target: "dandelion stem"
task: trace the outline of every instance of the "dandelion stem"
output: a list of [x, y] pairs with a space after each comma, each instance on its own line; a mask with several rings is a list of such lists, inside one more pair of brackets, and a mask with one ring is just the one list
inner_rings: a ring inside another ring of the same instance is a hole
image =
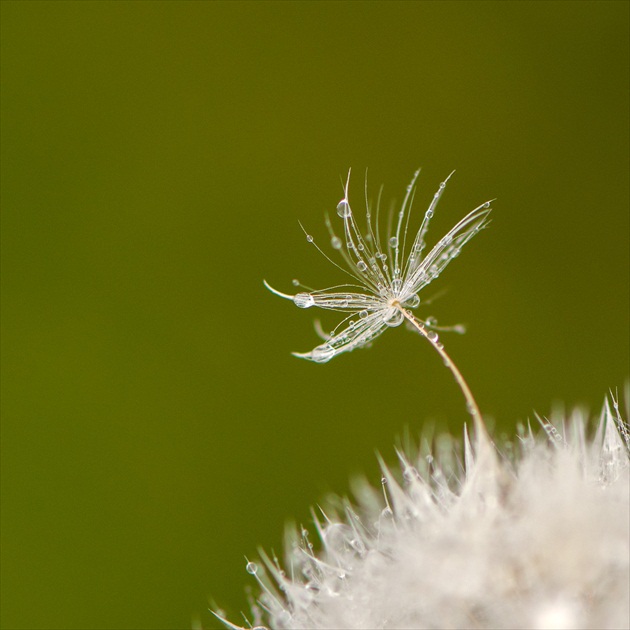
[[412, 312], [405, 309], [401, 309], [405, 317], [410, 323], [421, 335], [427, 339], [442, 358], [446, 367], [448, 367], [453, 375], [463, 394], [466, 401], [466, 407], [472, 418], [476, 431], [479, 436], [486, 435], [487, 433], [479, 408], [465, 379], [453, 361], [444, 349], [442, 344], [436, 339], [431, 337], [420, 321], [416, 319]]

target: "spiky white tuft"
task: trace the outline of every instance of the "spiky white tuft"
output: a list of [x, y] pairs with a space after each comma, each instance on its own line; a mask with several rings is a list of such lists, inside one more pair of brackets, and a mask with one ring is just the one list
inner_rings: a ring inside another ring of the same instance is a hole
[[314, 519], [321, 548], [317, 551], [305, 529], [289, 537], [284, 571], [277, 560], [262, 554], [264, 567], [249, 562], [248, 568], [262, 588], [250, 627], [310, 629], [445, 628], [628, 628], [630, 624], [630, 439], [627, 425], [622, 420], [615, 400], [612, 408], [606, 402], [595, 434], [590, 438], [586, 414], [576, 411], [568, 418], [552, 417], [552, 423], [542, 419], [545, 438], [523, 431], [517, 443], [497, 448], [483, 432], [476, 432], [471, 443], [465, 431], [463, 454], [450, 436], [437, 440], [433, 455], [426, 448], [412, 458], [399, 452], [403, 472], [400, 481], [383, 463], [383, 488], [376, 489], [363, 483], [357, 492], [357, 506], [340, 499]]

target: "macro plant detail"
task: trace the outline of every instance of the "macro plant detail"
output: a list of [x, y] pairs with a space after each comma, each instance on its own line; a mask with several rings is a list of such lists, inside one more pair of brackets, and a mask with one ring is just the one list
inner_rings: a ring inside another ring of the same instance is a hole
[[[538, 630], [592, 628], [628, 628], [630, 623], [630, 429], [621, 414], [618, 396], [610, 394], [593, 431], [590, 417], [582, 410], [536, 418], [542, 429], [534, 432], [529, 422], [519, 428], [516, 439], [492, 440], [468, 385], [439, 340], [435, 320], [418, 318], [412, 311], [420, 304], [419, 292], [435, 279], [468, 241], [489, 223], [490, 202], [484, 203], [464, 217], [425, 255], [427, 229], [449, 177], [439, 186], [413, 238], [408, 238], [410, 212], [415, 192], [416, 171], [397, 214], [392, 214], [382, 239], [377, 202], [375, 220], [367, 203], [366, 229], [361, 233], [348, 199], [348, 180], [337, 209], [344, 230], [341, 239], [326, 216], [332, 247], [341, 256], [343, 267], [325, 254], [307, 232], [307, 239], [332, 263], [351, 277], [352, 282], [322, 290], [307, 289], [291, 296], [266, 285], [269, 290], [305, 309], [313, 306], [345, 313], [344, 320], [311, 351], [294, 355], [320, 363], [368, 344], [385, 330], [406, 322], [432, 344], [460, 387], [473, 420], [472, 432], [464, 427], [463, 440], [425, 434], [419, 445], [396, 450], [401, 471], [394, 471], [379, 458], [382, 485], [376, 488], [364, 481], [354, 483], [354, 500], [332, 496], [312, 514], [316, 537], [303, 527], [287, 531], [284, 562], [260, 550], [261, 562], [246, 560], [246, 569], [260, 588], [242, 627], [227, 620], [222, 610], [212, 612], [230, 630], [349, 629], [436, 629], [529, 628]], [[624, 398], [630, 405], [630, 388]]]
[[326, 221], [333, 249], [338, 251], [346, 267], [341, 266], [324, 253], [310, 234], [306, 233], [306, 241], [313, 244], [324, 257], [351, 278], [353, 282], [321, 290], [312, 290], [291, 295], [280, 292], [264, 281], [265, 286], [276, 295], [291, 300], [300, 308], [318, 307], [348, 314], [330, 335], [322, 334], [325, 342], [306, 353], [292, 353], [297, 357], [323, 363], [342, 353], [367, 346], [387, 328], [399, 326], [406, 318], [411, 327], [428, 340], [442, 358], [445, 366], [451, 371], [465, 398], [467, 409], [473, 419], [477, 432], [481, 434], [485, 429], [479, 408], [465, 379], [440, 342], [437, 330], [452, 330], [463, 333], [463, 326], [437, 327], [431, 319], [421, 320], [411, 312], [421, 303], [419, 292], [437, 278], [449, 263], [460, 254], [462, 247], [482, 229], [488, 225], [491, 201], [487, 201], [467, 214], [425, 255], [427, 233], [438, 203], [453, 172], [440, 185], [423, 216], [420, 226], [412, 240], [408, 238], [409, 224], [419, 170], [417, 170], [408, 186], [401, 206], [396, 216], [390, 215], [384, 243], [381, 237], [380, 220], [380, 199], [376, 206], [376, 216], [374, 222], [366, 190], [366, 232], [360, 231], [349, 201], [349, 174], [344, 189], [344, 196], [337, 206], [337, 214], [343, 221], [343, 241], [336, 233], [327, 214]]
[[313, 510], [315, 537], [304, 527], [287, 531], [284, 562], [261, 551], [262, 563], [248, 561], [246, 569], [257, 580], [259, 592], [243, 627], [226, 620], [221, 611], [213, 613], [231, 630], [300, 629], [466, 629], [499, 628], [560, 630], [628, 628], [630, 619], [630, 436], [616, 397], [605, 403], [594, 432], [588, 415], [580, 410], [538, 419], [544, 430], [535, 433], [529, 425], [521, 428], [516, 442], [504, 442], [498, 448], [482, 434], [470, 441], [465, 430], [463, 444], [446, 434], [434, 441], [426, 440], [413, 452], [397, 451], [401, 470], [393, 470], [381, 461], [382, 489], [355, 482], [355, 501], [330, 496], [325, 506]]
[[[343, 238], [337, 235], [328, 215], [326, 221], [332, 248], [338, 252], [345, 266], [336, 263], [316, 244], [312, 236], [307, 233], [306, 238], [332, 263], [350, 277], [352, 282], [321, 290], [312, 290], [291, 295], [276, 290], [265, 281], [266, 287], [278, 296], [291, 300], [300, 308], [318, 307], [347, 314], [335, 330], [310, 352], [292, 354], [323, 364], [338, 355], [367, 345], [389, 327], [400, 326], [406, 317], [416, 328], [421, 325], [429, 339], [437, 340], [437, 328], [430, 320], [424, 321], [417, 318], [410, 312], [421, 303], [419, 292], [437, 278], [448, 264], [459, 255], [463, 246], [489, 222], [490, 202], [486, 202], [465, 216], [426, 254], [426, 236], [432, 218], [451, 174], [439, 187], [424, 215], [420, 226], [413, 238], [409, 238], [409, 223], [419, 169], [408, 186], [401, 206], [395, 217], [391, 215], [386, 233], [382, 234], [379, 223], [380, 203], [376, 205], [376, 217], [366, 200], [366, 230], [361, 231], [349, 201], [349, 176], [344, 188], [344, 196], [337, 206], [337, 214], [342, 220]], [[462, 327], [452, 327], [455, 331], [463, 332]]]

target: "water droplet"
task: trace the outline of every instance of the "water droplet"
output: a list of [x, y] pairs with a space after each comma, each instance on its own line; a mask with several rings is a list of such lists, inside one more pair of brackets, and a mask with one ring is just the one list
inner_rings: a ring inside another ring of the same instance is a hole
[[439, 187], [439, 188], [443, 190], [445, 188], [446, 184], [445, 182], [442, 182]]
[[306, 238], [307, 242], [312, 243], [314, 240], [313, 236], [311, 235], [306, 235]]
[[356, 325], [355, 322], [352, 320], [350, 320], [348, 324], [348, 327], [351, 331], [355, 326]]
[[[435, 347], [441, 350], [445, 346], [440, 342], [439, 342], [435, 344]], [[447, 366], [448, 368], [448, 363]]]
[[412, 186], [410, 183], [406, 188], [407, 192], [411, 191], [412, 187]]
[[357, 247], [357, 248], [359, 251], [363, 251], [364, 249], [364, 245], [361, 243], [359, 243]]
[[308, 308], [314, 305], [314, 300], [313, 296], [308, 293], [303, 292], [296, 294], [293, 298], [294, 304], [300, 308]]
[[432, 218], [434, 213], [433, 212], [432, 210], [427, 210], [425, 214], [425, 216], [427, 219], [431, 219]]
[[386, 272], [388, 271], [388, 266], [385, 264], [383, 264], [383, 271]]
[[357, 268], [360, 270], [358, 271], [365, 272], [367, 269], [367, 265], [363, 260], [359, 260], [357, 263]]
[[432, 342], [434, 343], [438, 341], [439, 336], [437, 332], [433, 331], [429, 331], [427, 334], [427, 338]]
[[351, 211], [350, 206], [347, 199], [342, 199], [338, 204], [336, 209], [339, 217], [346, 218], [351, 216]]
[[404, 317], [403, 312], [397, 308], [389, 308], [384, 317], [384, 323], [390, 327], [394, 327], [398, 326], [403, 323]]
[[342, 242], [340, 238], [334, 235], [331, 239], [331, 244], [332, 248], [338, 250], [342, 248]]
[[426, 325], [430, 327], [433, 326], [437, 325], [438, 321], [435, 317], [431, 316], [428, 316], [425, 321]]
[[300, 284], [298, 279], [294, 279], [293, 278], [292, 283], [294, 286], [299, 286]]
[[398, 246], [398, 238], [394, 236], [389, 239], [389, 245], [393, 248], [399, 247]]
[[323, 344], [318, 346], [311, 352], [311, 356], [313, 361], [321, 363], [327, 362], [334, 357], [335, 351], [333, 347], [327, 344]]
[[392, 281], [392, 288], [395, 293], [399, 293], [399, 292], [402, 287], [403, 281], [399, 278], [397, 278]]
[[416, 308], [420, 303], [420, 299], [418, 295], [417, 294], [413, 294], [408, 298], [404, 301], [403, 306], [410, 308]]
[[386, 485], [387, 484], [387, 480], [386, 477], [383, 476], [381, 479], [381, 481], [382, 485]]
[[367, 310], [363, 310], [359, 312], [359, 317], [362, 319], [364, 319], [368, 317], [368, 312]]
[[254, 575], [258, 572], [258, 567], [256, 563], [252, 562], [248, 562], [246, 566], [246, 571], [251, 574]]
[[466, 330], [466, 326], [461, 324], [458, 324], [453, 327], [454, 332], [458, 333], [459, 334], [465, 334]]
[[399, 276], [401, 272], [401, 269], [398, 267], [397, 266], [394, 270], [394, 274], [397, 276]]
[[485, 208], [489, 208], [490, 206], [490, 202], [487, 202], [483, 204], [484, 209]]

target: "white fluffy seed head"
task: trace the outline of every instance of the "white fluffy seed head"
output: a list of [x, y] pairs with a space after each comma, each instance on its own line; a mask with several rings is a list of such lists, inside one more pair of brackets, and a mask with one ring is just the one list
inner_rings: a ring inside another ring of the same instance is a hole
[[356, 506], [343, 499], [331, 500], [331, 506], [314, 515], [318, 546], [304, 529], [288, 536], [285, 566], [263, 554], [263, 565], [255, 576], [262, 590], [254, 608], [254, 625], [275, 628], [368, 628], [628, 628], [630, 621], [630, 525], [629, 440], [627, 427], [606, 403], [594, 436], [589, 437], [586, 415], [578, 411], [569, 418], [542, 420], [545, 430], [535, 438], [530, 428], [516, 443], [497, 447], [481, 435], [471, 445], [466, 434], [462, 451], [448, 435], [435, 443], [434, 452], [422, 451], [412, 457], [399, 453], [402, 471], [400, 477], [383, 465], [383, 487], [376, 489], [365, 483], [358, 485]]

